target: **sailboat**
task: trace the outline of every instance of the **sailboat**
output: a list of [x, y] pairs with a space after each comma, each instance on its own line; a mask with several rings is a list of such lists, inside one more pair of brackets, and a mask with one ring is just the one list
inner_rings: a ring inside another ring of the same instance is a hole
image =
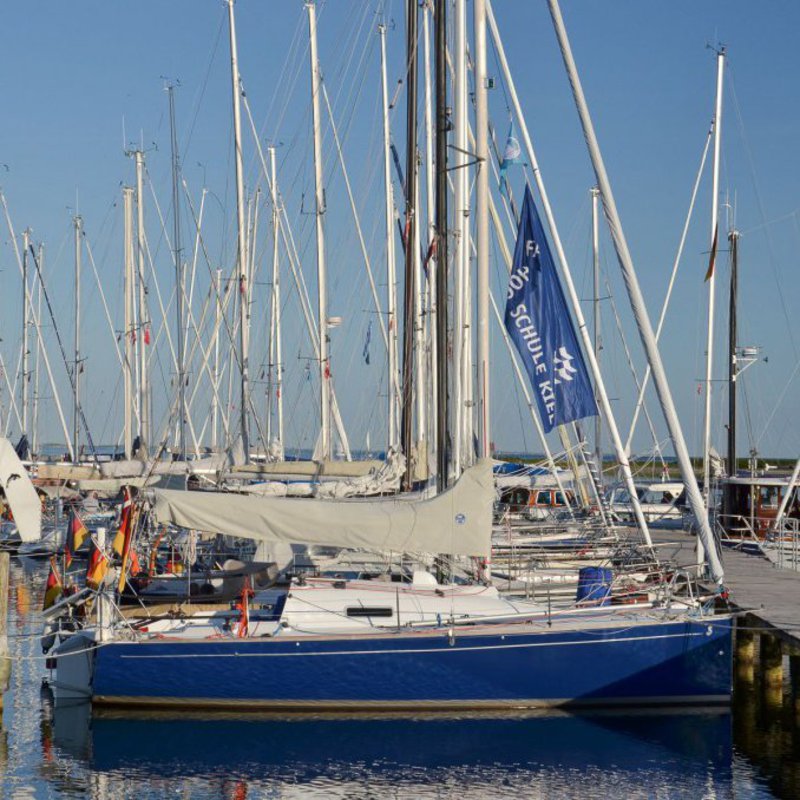
[[[505, 600], [494, 587], [477, 584], [440, 584], [428, 572], [416, 572], [411, 583], [309, 579], [280, 590], [244, 592], [237, 607], [205, 608], [180, 617], [139, 611], [118, 619], [109, 593], [97, 596], [97, 624], [69, 635], [54, 649], [56, 700], [90, 699], [94, 705], [263, 709], [444, 709], [534, 707], [569, 704], [727, 703], [731, 678], [731, 619], [677, 598], [620, 609], [600, 602], [557, 612], [542, 604]], [[492, 483], [490, 463], [483, 461], [466, 471], [454, 486], [431, 500], [294, 500], [152, 489], [152, 512], [158, 522], [266, 540], [487, 556], [490, 544]]]
[[[495, 493], [488, 431], [488, 213], [485, 168], [478, 186], [477, 394], [479, 459], [448, 487], [447, 269], [437, 269], [437, 495], [426, 499], [406, 479], [406, 493], [377, 499], [287, 498], [210, 491], [182, 492], [145, 488], [140, 497], [154, 524], [243, 538], [258, 542], [423, 554], [437, 565], [437, 574], [417, 568], [409, 580], [390, 574], [371, 580], [296, 577], [289, 585], [257, 591], [245, 583], [237, 602], [163, 611], [136, 608], [120, 612], [114, 598], [127, 582], [126, 565], [95, 593], [90, 620], [78, 625], [73, 609], [86, 600], [86, 591], [63, 599], [45, 612], [48, 619], [68, 618], [68, 624], [56, 628], [55, 645], [49, 653], [57, 702], [89, 699], [96, 706], [308, 710], [412, 710], [501, 709], [565, 705], [722, 704], [731, 700], [732, 615], [714, 613], [715, 594], [697, 597], [677, 575], [652, 594], [623, 605], [614, 604], [609, 576], [602, 572], [568, 607], [506, 598], [485, 581], [447, 579], [449, 560], [472, 559], [483, 565], [490, 556]], [[519, 231], [506, 315], [530, 357], [529, 370], [542, 416], [549, 426], [596, 412], [594, 396], [557, 275], [544, 263], [545, 235], [530, 224], [536, 209], [528, 192]], [[447, 265], [446, 3], [436, 3], [437, 117], [436, 259]], [[478, 158], [486, 158], [485, 76], [486, 0], [475, 0]], [[545, 291], [561, 303], [548, 309], [558, 328], [548, 339], [535, 330], [530, 296]], [[410, 342], [407, 334], [403, 368], [403, 452], [410, 454]], [[406, 335], [413, 327], [413, 294], [406, 285]], [[409, 4], [409, 31], [415, 30], [417, 5]], [[329, 452], [330, 431], [325, 431], [323, 451]], [[408, 189], [412, 217], [416, 193]]]

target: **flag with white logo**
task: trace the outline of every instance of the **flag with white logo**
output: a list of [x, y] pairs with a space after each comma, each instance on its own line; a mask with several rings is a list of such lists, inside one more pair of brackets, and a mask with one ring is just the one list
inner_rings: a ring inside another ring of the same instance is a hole
[[549, 247], [530, 190], [526, 188], [507, 296], [505, 326], [521, 357], [534, 392], [545, 432], [549, 432], [556, 426], [598, 414], [593, 390]]
[[507, 192], [507, 186], [506, 173], [509, 166], [513, 165], [524, 164], [521, 155], [521, 148], [519, 140], [515, 133], [513, 121], [512, 119], [510, 126], [500, 165], [500, 190], [501, 194]]

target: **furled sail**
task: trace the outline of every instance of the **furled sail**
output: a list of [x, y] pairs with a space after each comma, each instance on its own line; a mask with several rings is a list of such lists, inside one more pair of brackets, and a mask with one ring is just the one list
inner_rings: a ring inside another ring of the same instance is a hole
[[155, 517], [158, 522], [186, 528], [264, 541], [374, 549], [398, 552], [422, 552], [482, 556], [489, 556], [494, 492], [491, 461], [485, 458], [466, 471], [450, 489], [431, 499], [389, 498], [374, 500], [336, 500], [250, 496], [230, 493], [210, 492], [190, 492], [154, 489], [148, 492], [153, 501]]
[[0, 437], [0, 485], [4, 491], [7, 502], [10, 506], [22, 542], [38, 541], [41, 537], [41, 502], [24, 466], [17, 455], [14, 447], [8, 439]]

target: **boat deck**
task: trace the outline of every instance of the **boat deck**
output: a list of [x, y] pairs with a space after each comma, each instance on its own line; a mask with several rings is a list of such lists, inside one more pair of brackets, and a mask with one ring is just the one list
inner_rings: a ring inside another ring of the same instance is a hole
[[[800, 654], [800, 571], [778, 568], [764, 556], [743, 552], [732, 548], [722, 547], [722, 558], [725, 576], [724, 582], [734, 606], [747, 614], [747, 625], [766, 629]], [[651, 535], [660, 552], [669, 554], [679, 566], [689, 566], [695, 562], [695, 537], [682, 531], [651, 529]]]

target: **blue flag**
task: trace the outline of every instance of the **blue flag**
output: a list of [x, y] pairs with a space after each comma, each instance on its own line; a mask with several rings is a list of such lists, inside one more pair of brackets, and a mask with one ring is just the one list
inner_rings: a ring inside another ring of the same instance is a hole
[[549, 432], [556, 426], [597, 414], [593, 390], [549, 247], [530, 190], [526, 188], [507, 296], [505, 326], [522, 359], [534, 392], [545, 432]]

